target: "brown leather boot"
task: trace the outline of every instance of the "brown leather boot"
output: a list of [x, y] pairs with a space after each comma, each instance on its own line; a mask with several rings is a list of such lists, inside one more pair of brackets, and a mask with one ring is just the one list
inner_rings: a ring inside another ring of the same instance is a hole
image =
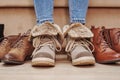
[[94, 34], [93, 41], [92, 41], [95, 48], [94, 55], [96, 59], [97, 62], [100, 63], [114, 63], [118, 61], [120, 61], [120, 53], [118, 53], [110, 48], [106, 41], [105, 40], [104, 31], [103, 33], [104, 29], [102, 28], [98, 28], [92, 27], [92, 29], [91, 29]]
[[32, 53], [34, 48], [33, 48], [32, 44], [28, 41], [29, 36], [28, 38], [27, 32], [26, 34], [24, 34], [17, 39], [19, 40], [16, 40], [16, 41], [11, 49], [8, 53], [8, 54], [5, 55], [3, 59], [3, 62], [9, 64], [20, 64], [24, 63], [24, 62], [26, 58], [31, 56]]
[[106, 29], [104, 30], [105, 38], [107, 42], [108, 44], [109, 42], [109, 44], [113, 50], [114, 50], [119, 53], [120, 53], [120, 28], [112, 28], [110, 29]]
[[13, 36], [4, 37], [1, 43], [0, 44], [0, 61], [4, 56], [4, 55], [8, 53], [11, 48], [12, 43], [18, 39], [19, 35], [11, 35]]

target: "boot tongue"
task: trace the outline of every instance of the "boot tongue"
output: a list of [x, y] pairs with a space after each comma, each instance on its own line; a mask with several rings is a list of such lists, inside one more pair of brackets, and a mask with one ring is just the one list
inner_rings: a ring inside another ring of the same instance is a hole
[[50, 42], [52, 41], [50, 36], [40, 36], [40, 40], [41, 44], [45, 44], [45, 43], [49, 42], [50, 45], [51, 43]]
[[57, 50], [55, 51], [61, 51], [61, 46], [59, 42], [57, 41], [59, 40], [55, 40], [57, 39], [53, 36], [42, 36], [44, 35], [37, 37], [33, 39], [33, 46], [36, 47], [41, 47], [45, 45], [47, 45], [51, 47], [52, 49], [53, 47]]
[[[93, 45], [89, 40], [85, 39], [75, 39], [69, 38], [69, 41], [66, 42], [68, 42], [65, 49], [66, 52], [70, 52], [76, 48], [74, 47], [81, 46], [87, 49], [88, 51], [93, 52], [94, 50], [94, 46]], [[91, 45], [91, 50], [90, 48]]]

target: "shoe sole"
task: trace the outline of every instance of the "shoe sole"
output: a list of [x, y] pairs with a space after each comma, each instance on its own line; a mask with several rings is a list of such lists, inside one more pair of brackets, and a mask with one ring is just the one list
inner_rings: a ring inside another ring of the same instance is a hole
[[20, 65], [24, 63], [24, 62], [17, 61], [7, 60], [2, 60], [2, 62], [5, 62], [3, 63], [7, 64]]
[[29, 55], [27, 56], [26, 57], [24, 61], [18, 61], [14, 60], [4, 59], [1, 61], [4, 62], [6, 64], [11, 64], [16, 65], [20, 65], [25, 63], [25, 60], [30, 60], [30, 56]]
[[80, 58], [73, 60], [72, 61], [72, 65], [76, 66], [83, 65], [94, 65], [95, 63], [95, 59], [92, 57], [80, 57]]
[[111, 60], [101, 61], [97, 61], [98, 63], [103, 64], [112, 64], [120, 61], [120, 59], [115, 59]]
[[45, 67], [49, 66], [47, 67], [51, 66], [51, 67], [55, 65], [55, 61], [53, 59], [47, 58], [35, 58], [37, 59], [33, 59], [32, 62], [32, 66], [40, 67], [41, 66], [47, 66]]

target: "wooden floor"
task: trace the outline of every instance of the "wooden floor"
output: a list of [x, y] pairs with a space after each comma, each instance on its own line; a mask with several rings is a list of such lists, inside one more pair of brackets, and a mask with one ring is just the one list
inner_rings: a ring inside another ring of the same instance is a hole
[[114, 64], [105, 65], [101, 64], [97, 64], [97, 63], [93, 66], [72, 66], [70, 61], [67, 60], [65, 54], [64, 56], [62, 55], [57, 55], [57, 58], [55, 67], [33, 67], [32, 68], [31, 63], [32, 62], [28, 61], [24, 64], [22, 65], [6, 65], [1, 62], [0, 65], [0, 80], [120, 80], [120, 63]]

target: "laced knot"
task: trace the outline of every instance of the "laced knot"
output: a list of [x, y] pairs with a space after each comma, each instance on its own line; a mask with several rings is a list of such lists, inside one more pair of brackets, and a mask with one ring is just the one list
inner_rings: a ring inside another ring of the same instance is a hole
[[99, 40], [97, 40], [98, 42], [97, 43], [100, 47], [103, 53], [106, 49], [106, 48], [110, 48], [109, 47], [106, 41], [105, 40], [104, 36], [103, 35], [103, 31], [100, 31], [99, 35], [97, 39]]
[[[74, 39], [68, 38], [69, 41], [68, 42], [66, 46], [65, 50], [68, 54], [68, 56], [72, 55], [69, 53], [76, 48], [75, 47], [79, 46], [80, 45], [84, 47], [90, 52], [92, 53], [94, 51], [94, 47], [92, 43], [88, 40], [84, 38], [78, 39]], [[90, 48], [91, 46], [91, 50]]]
[[62, 48], [61, 45], [55, 37], [56, 36], [52, 36], [42, 35], [43, 36], [39, 36], [33, 39], [33, 45], [35, 48], [34, 52], [33, 53], [34, 56], [38, 50], [42, 47], [46, 45], [47, 45], [53, 50], [54, 49], [59, 52], [59, 50], [60, 52]]

